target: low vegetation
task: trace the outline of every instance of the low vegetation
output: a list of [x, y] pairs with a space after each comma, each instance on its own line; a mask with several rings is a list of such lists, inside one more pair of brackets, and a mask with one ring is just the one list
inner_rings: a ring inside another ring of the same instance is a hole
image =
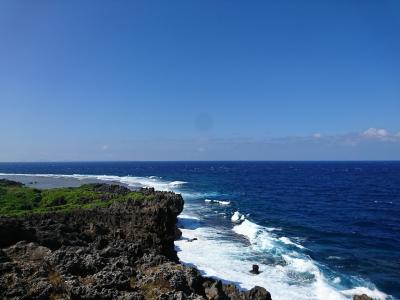
[[12, 181], [5, 179], [0, 179], [0, 215], [14, 216], [25, 215], [35, 213], [42, 213], [58, 211], [62, 211], [67, 212], [79, 208], [87, 209], [91, 208], [108, 206], [115, 201], [142, 200], [153, 196], [144, 194], [143, 193], [131, 191], [125, 187], [117, 185], [99, 184], [86, 184], [79, 187], [71, 188], [60, 188], [41, 190], [25, 186], [21, 183]]

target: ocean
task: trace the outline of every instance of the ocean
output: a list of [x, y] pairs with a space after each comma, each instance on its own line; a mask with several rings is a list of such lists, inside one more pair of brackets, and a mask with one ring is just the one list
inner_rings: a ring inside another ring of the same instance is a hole
[[[133, 188], [151, 186], [161, 190], [169, 190], [181, 193], [185, 201], [185, 208], [178, 220], [183, 234], [183, 238], [175, 243], [181, 261], [196, 267], [205, 275], [219, 278], [227, 282], [232, 282], [245, 289], [258, 285], [270, 291], [274, 300], [351, 299], [352, 295], [365, 293], [377, 299], [400, 299], [400, 162], [75, 162], [65, 163], [0, 163], [0, 176], [21, 180], [34, 186], [37, 178], [39, 184], [51, 186], [58, 180], [73, 183], [94, 180], [123, 183]], [[259, 265], [261, 273], [253, 276], [249, 271], [254, 263]]]

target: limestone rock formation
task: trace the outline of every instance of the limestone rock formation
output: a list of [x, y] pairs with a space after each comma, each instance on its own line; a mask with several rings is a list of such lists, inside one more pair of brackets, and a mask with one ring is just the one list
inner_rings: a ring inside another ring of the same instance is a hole
[[[170, 192], [159, 192], [152, 189], [142, 189], [142, 193], [150, 197], [139, 199], [112, 202], [109, 206], [86, 209], [78, 209], [66, 212], [51, 212], [20, 217], [0, 217], [0, 299], [7, 299], [148, 299], [201, 299], [268, 300], [272, 297], [263, 287], [256, 287], [249, 291], [241, 291], [233, 285], [227, 285], [213, 279], [202, 277], [196, 269], [179, 264], [174, 247], [174, 239], [179, 238], [181, 232], [176, 228], [177, 216], [182, 211], [184, 202], [181, 196]], [[108, 195], [112, 194], [123, 195], [129, 191], [123, 187], [117, 188], [101, 184], [95, 187], [97, 191], [106, 191]]]

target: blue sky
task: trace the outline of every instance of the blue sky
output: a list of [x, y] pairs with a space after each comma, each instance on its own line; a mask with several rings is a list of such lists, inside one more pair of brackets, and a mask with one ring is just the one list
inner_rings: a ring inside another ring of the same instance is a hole
[[400, 159], [400, 1], [39, 1], [4, 0], [0, 4], [0, 161], [109, 160], [222, 160], [226, 159], [285, 160], [311, 160]]

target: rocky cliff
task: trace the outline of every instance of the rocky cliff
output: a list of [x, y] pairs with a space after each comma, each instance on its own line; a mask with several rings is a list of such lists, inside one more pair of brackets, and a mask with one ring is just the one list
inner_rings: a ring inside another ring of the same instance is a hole
[[[122, 187], [103, 185], [97, 185], [89, 190], [108, 191], [102, 197], [108, 204], [85, 208], [76, 208], [67, 211], [45, 212], [16, 216], [0, 216], [0, 299], [174, 299], [271, 299], [270, 295], [264, 288], [258, 287], [246, 292], [240, 291], [234, 286], [223, 284], [219, 281], [202, 277], [196, 269], [179, 264], [174, 247], [174, 240], [179, 237], [179, 231], [176, 227], [177, 217], [182, 210], [184, 202], [181, 196], [170, 192], [157, 192], [150, 188], [139, 191], [144, 197], [128, 198], [129, 190]], [[55, 204], [65, 205], [66, 201], [62, 196], [52, 200]], [[108, 201], [112, 198], [119, 201]]]

